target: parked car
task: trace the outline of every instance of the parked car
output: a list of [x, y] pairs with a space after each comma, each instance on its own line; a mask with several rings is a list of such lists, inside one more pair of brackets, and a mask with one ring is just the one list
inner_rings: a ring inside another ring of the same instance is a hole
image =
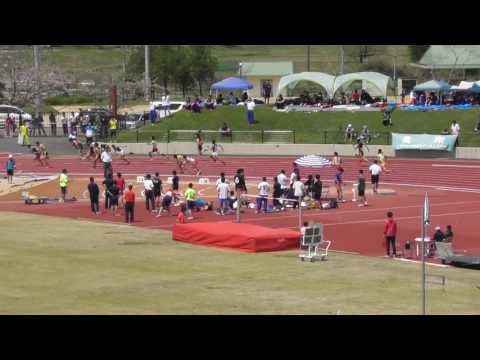
[[20, 116], [21, 115], [23, 120], [28, 122], [32, 120], [32, 116], [21, 109], [17, 107], [9, 105], [0, 105], [0, 128], [4, 128], [5, 126], [5, 122], [9, 114], [10, 114], [10, 116], [14, 118], [17, 125], [18, 125]]

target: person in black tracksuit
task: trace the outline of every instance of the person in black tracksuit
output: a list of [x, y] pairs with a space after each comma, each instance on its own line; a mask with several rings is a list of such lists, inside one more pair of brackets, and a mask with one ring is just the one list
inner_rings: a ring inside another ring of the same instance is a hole
[[279, 200], [278, 199], [283, 195], [283, 191], [277, 177], [274, 177], [273, 194], [273, 205], [274, 211], [277, 211], [282, 208], [282, 205], [281, 205]]
[[237, 173], [234, 177], [235, 188], [240, 205], [243, 205], [245, 200], [244, 200], [242, 196], [243, 194], [247, 194], [247, 187], [246, 187], [244, 171], [243, 169], [239, 169], [238, 168]]
[[88, 186], [88, 190], [90, 199], [91, 206], [91, 210], [94, 214], [98, 214], [99, 212], [99, 195], [100, 191], [98, 186], [95, 182], [93, 177], [90, 177], [90, 182]]
[[105, 210], [109, 209], [111, 205], [110, 202], [110, 191], [114, 184], [115, 183], [112, 177], [112, 173], [108, 173], [107, 177], [103, 182], [104, 187], [105, 191]]

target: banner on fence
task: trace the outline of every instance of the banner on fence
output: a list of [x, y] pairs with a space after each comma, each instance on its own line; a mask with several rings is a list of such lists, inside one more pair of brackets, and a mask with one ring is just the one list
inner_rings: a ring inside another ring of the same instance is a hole
[[392, 145], [395, 150], [433, 150], [454, 151], [454, 148], [457, 136], [455, 135], [441, 135], [419, 134], [404, 134], [392, 133]]

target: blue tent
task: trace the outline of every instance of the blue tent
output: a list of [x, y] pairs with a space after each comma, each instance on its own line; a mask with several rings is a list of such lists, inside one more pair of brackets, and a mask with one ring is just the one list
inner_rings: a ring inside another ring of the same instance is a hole
[[215, 90], [232, 90], [230, 91], [239, 90], [248, 90], [253, 89], [253, 85], [247, 81], [243, 79], [234, 77], [230, 77], [212, 85], [211, 88]]

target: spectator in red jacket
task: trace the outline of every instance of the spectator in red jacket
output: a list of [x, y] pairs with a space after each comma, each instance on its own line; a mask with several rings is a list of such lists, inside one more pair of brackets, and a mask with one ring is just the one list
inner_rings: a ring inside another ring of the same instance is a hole
[[[393, 219], [393, 215], [392, 211], [387, 213], [387, 218], [385, 221], [384, 234], [386, 242], [387, 256], [390, 257], [395, 257], [396, 255], [396, 246], [395, 246], [397, 230], [397, 224], [395, 220]], [[392, 247], [392, 255], [390, 255], [390, 247]]]

